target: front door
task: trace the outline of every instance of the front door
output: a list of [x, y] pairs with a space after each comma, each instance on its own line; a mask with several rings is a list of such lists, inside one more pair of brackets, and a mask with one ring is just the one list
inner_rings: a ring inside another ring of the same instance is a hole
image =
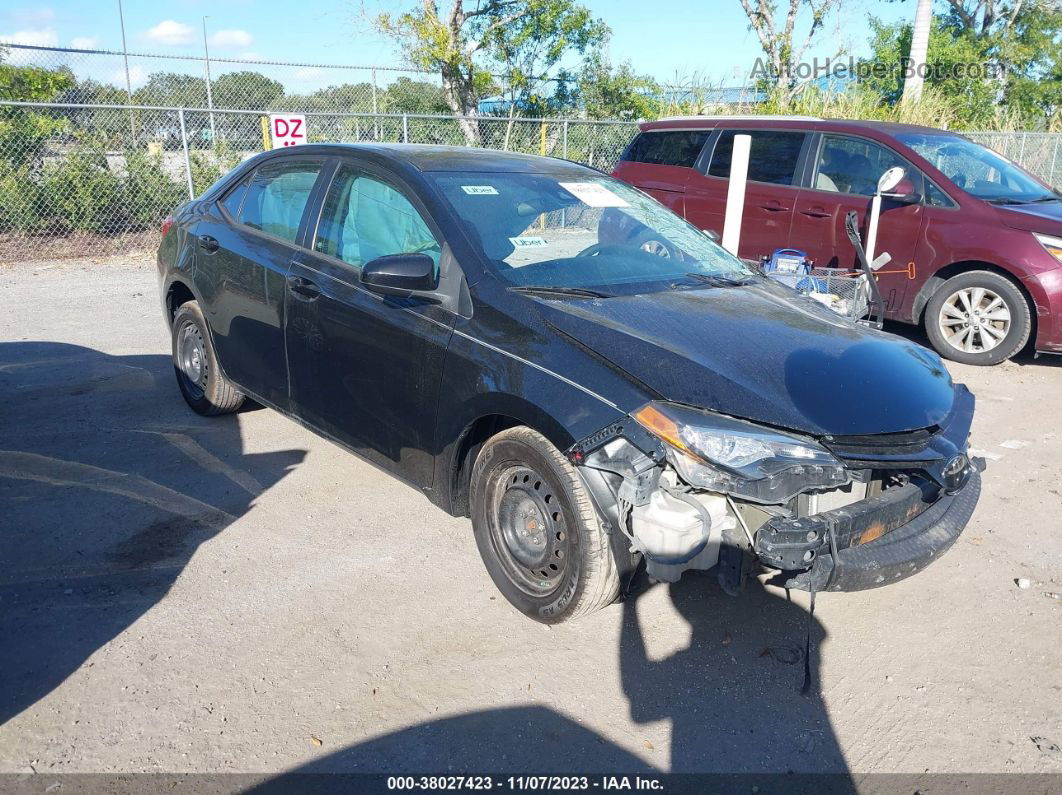
[[438, 263], [442, 252], [441, 237], [427, 222], [414, 198], [385, 176], [345, 162], [339, 166], [324, 199], [316, 229], [308, 233], [306, 249], [300, 250], [288, 273], [286, 341], [293, 409], [301, 419], [405, 480], [423, 487], [432, 485], [436, 408], [444, 358], [455, 318], [450, 312], [422, 298], [403, 299], [376, 295], [359, 285], [361, 265], [386, 254], [424, 252]]
[[241, 387], [282, 410], [289, 406], [284, 340], [285, 279], [309, 197], [322, 166], [322, 159], [285, 158], [264, 164], [215, 203], [196, 228], [196, 282], [200, 288], [217, 355], [227, 376]]
[[795, 204], [799, 193], [797, 173], [806, 134], [800, 131], [780, 130], [727, 130], [721, 131], [714, 147], [706, 173], [693, 172], [687, 183], [685, 202], [685, 218], [698, 228], [713, 231], [722, 236], [727, 199], [733, 142], [735, 134], [750, 134], [752, 139], [738, 255], [745, 260], [756, 260], [788, 245]]
[[[817, 267], [854, 269], [859, 267], [854, 248], [845, 230], [845, 218], [848, 212], [856, 211], [864, 246], [867, 242], [867, 220], [878, 180], [885, 171], [894, 166], [902, 166], [917, 189], [921, 191], [922, 177], [911, 165], [883, 145], [862, 138], [827, 134], [822, 136], [809, 187], [801, 190], [796, 206], [790, 239], [791, 247], [805, 251]], [[888, 315], [896, 316], [909, 283], [908, 266], [913, 261], [925, 214], [921, 202], [907, 203], [883, 198], [880, 213], [875, 254], [889, 253], [892, 259], [878, 271], [878, 282]]]

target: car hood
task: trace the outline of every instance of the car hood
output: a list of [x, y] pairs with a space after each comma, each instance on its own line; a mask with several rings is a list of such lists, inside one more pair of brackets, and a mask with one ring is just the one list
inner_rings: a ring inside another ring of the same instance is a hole
[[1040, 232], [1045, 234], [1062, 235], [1062, 201], [1054, 201], [1024, 205], [1004, 205], [996, 206], [997, 213], [1003, 222], [1010, 227], [1026, 231]]
[[939, 356], [909, 341], [851, 323], [790, 290], [767, 280], [743, 287], [678, 290], [594, 300], [537, 299], [548, 324], [669, 400], [815, 435], [857, 435], [906, 431], [938, 424], [951, 412], [956, 390]]

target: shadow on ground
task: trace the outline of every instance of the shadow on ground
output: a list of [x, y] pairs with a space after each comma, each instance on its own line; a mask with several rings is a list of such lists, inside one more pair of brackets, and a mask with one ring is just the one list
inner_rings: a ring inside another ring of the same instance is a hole
[[[649, 587], [643, 576], [632, 597], [612, 610], [624, 611], [618, 654], [625, 701], [616, 703], [614, 719], [593, 728], [581, 724], [578, 712], [561, 713], [540, 703], [455, 715], [419, 724], [336, 751], [266, 783], [261, 791], [273, 792], [323, 778], [306, 774], [389, 773], [438, 775], [483, 772], [499, 774], [594, 773], [833, 773], [832, 784], [846, 790], [847, 768], [819, 693], [817, 667], [813, 664], [811, 693], [802, 695], [804, 641], [809, 617], [804, 608], [752, 581], [741, 598], [726, 597], [708, 576], [689, 576], [667, 587], [672, 603], [690, 625], [691, 639], [687, 647], [660, 660], [649, 657], [644, 638], [655, 631], [639, 614], [638, 603]], [[641, 738], [660, 735], [659, 729], [640, 729], [627, 740], [639, 755], [605, 738], [599, 731], [615, 736], [630, 721], [645, 726], [663, 720], [671, 748], [649, 748]], [[811, 620], [813, 659], [826, 634], [818, 622]], [[528, 664], [534, 666], [534, 653], [530, 648]]]
[[256, 498], [302, 461], [305, 450], [245, 454], [236, 417], [202, 418], [189, 411], [178, 393], [168, 355], [111, 356], [89, 348], [50, 342], [0, 343], [0, 502], [3, 518], [0, 528], [0, 723], [31, 707], [165, 596], [199, 545], [220, 532], [252, 507]]

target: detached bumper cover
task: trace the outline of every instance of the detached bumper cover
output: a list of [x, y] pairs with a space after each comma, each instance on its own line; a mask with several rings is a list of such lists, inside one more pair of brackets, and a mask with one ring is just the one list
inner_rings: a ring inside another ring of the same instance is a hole
[[[971, 518], [980, 494], [980, 477], [975, 468], [965, 485], [954, 495], [943, 495], [933, 503], [922, 503], [917, 487], [909, 486], [867, 501], [861, 509], [858, 504], [802, 520], [773, 520], [761, 530], [756, 539], [756, 551], [762, 561], [772, 567], [793, 570], [797, 554], [802, 557], [811, 549], [814, 555], [812, 566], [785, 581], [786, 587], [802, 590], [829, 591], [856, 591], [887, 585], [919, 572], [946, 551], [957, 539]], [[831, 531], [838, 541], [836, 560], [828, 540]]]

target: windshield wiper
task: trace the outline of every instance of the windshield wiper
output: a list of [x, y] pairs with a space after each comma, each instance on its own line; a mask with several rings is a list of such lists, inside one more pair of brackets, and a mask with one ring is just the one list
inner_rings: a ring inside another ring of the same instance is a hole
[[583, 298], [610, 298], [614, 296], [587, 288], [560, 286], [516, 286], [508, 288], [513, 291], [527, 293], [534, 293], [546, 295], [559, 295]]
[[737, 278], [720, 275], [713, 275], [695, 272], [685, 273], [686, 277], [714, 287], [734, 287], [747, 285], [752, 283], [753, 279], [750, 277]]
[[1019, 205], [1024, 204], [1027, 202], [1005, 197], [997, 197], [985, 199], [985, 201], [992, 204], [1009, 205]]
[[1039, 203], [1057, 201], [1062, 201], [1062, 197], [1053, 195], [1049, 195], [1034, 199], [1026, 203]]

